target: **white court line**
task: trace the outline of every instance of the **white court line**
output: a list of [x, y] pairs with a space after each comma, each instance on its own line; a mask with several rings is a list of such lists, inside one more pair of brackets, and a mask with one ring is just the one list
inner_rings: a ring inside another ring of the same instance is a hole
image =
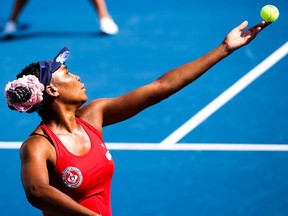
[[201, 110], [193, 116], [181, 126], [173, 132], [159, 144], [162, 145], [172, 146], [181, 140], [185, 136], [199, 125], [215, 112], [219, 109], [241, 91], [280, 60], [285, 57], [288, 53], [288, 42], [287, 42], [269, 56], [253, 69], [241, 78], [235, 83], [215, 99], [207, 105]]
[[[205, 143], [185, 143], [171, 146], [167, 146], [159, 145], [159, 143], [106, 143], [109, 150], [145, 150], [149, 150], [156, 151], [154, 150], [165, 151], [194, 151], [192, 150], [199, 151], [288, 151], [288, 144], [237, 144]], [[0, 149], [19, 149], [21, 145], [21, 142], [0, 142]]]
[[159, 145], [159, 143], [133, 143], [107, 143], [108, 148], [112, 150], [149, 150], [172, 151], [189, 151], [193, 150], [204, 151], [288, 151], [288, 144], [283, 145], [275, 144], [223, 144], [217, 143], [213, 144], [209, 143], [185, 143], [171, 146], [167, 146]]

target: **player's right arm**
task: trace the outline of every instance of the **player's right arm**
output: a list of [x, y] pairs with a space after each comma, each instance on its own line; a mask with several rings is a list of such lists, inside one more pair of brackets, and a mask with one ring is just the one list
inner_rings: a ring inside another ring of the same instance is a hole
[[39, 136], [31, 136], [23, 143], [20, 150], [21, 166], [21, 178], [27, 199], [33, 206], [51, 215], [59, 215], [63, 216], [76, 215], [80, 215], [101, 216], [79, 204], [72, 199], [68, 196], [57, 189], [49, 185], [49, 176], [47, 164], [51, 164], [53, 166], [56, 162], [56, 155], [54, 147], [51, 144], [45, 137]]

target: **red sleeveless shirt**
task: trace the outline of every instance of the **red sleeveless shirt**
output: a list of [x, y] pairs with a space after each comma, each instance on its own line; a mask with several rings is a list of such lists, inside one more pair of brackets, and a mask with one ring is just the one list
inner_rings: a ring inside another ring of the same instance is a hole
[[[68, 151], [57, 136], [44, 124], [39, 125], [42, 128], [52, 141], [56, 151], [57, 157], [56, 165], [53, 173], [49, 173], [50, 185], [56, 188], [69, 196], [80, 204], [103, 216], [112, 216], [110, 191], [111, 189], [111, 182], [114, 170], [114, 163], [111, 154], [105, 145], [101, 135], [93, 126], [81, 119], [76, 118], [77, 123], [82, 126], [90, 138], [91, 144], [91, 148], [85, 155], [77, 156]], [[45, 216], [49, 216], [48, 214], [44, 213]]]

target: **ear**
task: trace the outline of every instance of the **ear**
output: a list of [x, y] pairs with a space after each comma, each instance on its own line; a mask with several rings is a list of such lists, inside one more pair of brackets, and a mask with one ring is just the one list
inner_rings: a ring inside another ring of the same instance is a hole
[[46, 90], [45, 88], [47, 94], [55, 97], [59, 96], [59, 93], [57, 87], [56, 87], [51, 84], [50, 84], [46, 86]]

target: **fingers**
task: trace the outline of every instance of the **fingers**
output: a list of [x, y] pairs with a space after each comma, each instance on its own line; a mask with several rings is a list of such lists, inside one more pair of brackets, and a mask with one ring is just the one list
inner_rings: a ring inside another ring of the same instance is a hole
[[261, 30], [265, 28], [269, 25], [271, 24], [271, 22], [267, 22], [263, 21], [262, 22], [250, 28], [250, 30], [254, 29]]
[[238, 26], [238, 28], [239, 28], [241, 32], [242, 30], [241, 36], [246, 38], [247, 40], [250, 39], [250, 40], [254, 38], [255, 38], [258, 33], [269, 25], [271, 24], [271, 22], [267, 22], [263, 21], [256, 25], [248, 29], [249, 30], [242, 31], [246, 26], [247, 28], [248, 22], [245, 24], [246, 21], [243, 22], [243, 23]]
[[[259, 31], [265, 28], [273, 22], [267, 22], [263, 21], [250, 28], [248, 29], [251, 31], [255, 31], [255, 30]], [[248, 21], [245, 21], [241, 23], [237, 28], [241, 31], [245, 29], [248, 25]]]
[[261, 22], [259, 28], [260, 26], [262, 30], [263, 29], [270, 25], [271, 24], [273, 23], [271, 22], [267, 22], [263, 21]]
[[237, 28], [241, 31], [247, 27], [248, 25], [248, 21], [245, 21], [241, 23]]

